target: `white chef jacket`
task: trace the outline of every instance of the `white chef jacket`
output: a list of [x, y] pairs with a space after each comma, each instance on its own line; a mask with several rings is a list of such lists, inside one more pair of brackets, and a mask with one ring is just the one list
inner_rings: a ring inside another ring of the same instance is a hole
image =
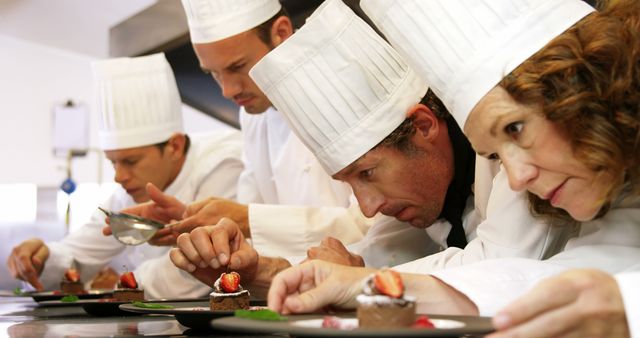
[[[446, 239], [452, 226], [446, 220], [440, 219], [426, 229], [429, 239], [425, 247], [425, 257], [394, 267], [398, 271], [410, 273], [427, 273], [441, 269], [464, 265], [487, 259], [505, 257], [516, 257], [538, 259], [548, 258], [561, 250], [570, 234], [569, 229], [550, 225], [532, 216], [529, 210], [526, 193], [515, 193], [509, 188], [508, 179], [505, 170], [500, 170], [496, 162], [476, 156], [474, 195], [469, 197], [463, 217], [463, 223], [469, 244], [463, 249], [455, 247], [447, 248]], [[364, 259], [370, 266], [379, 267], [381, 259], [366, 252]], [[370, 240], [374, 246], [376, 240]]]
[[541, 280], [571, 268], [596, 268], [612, 274], [639, 268], [640, 256], [640, 205], [635, 205], [612, 209], [602, 218], [581, 224], [578, 236], [569, 240], [562, 252], [544, 261], [510, 258], [483, 261], [470, 265], [433, 272], [433, 275], [464, 294], [475, 303], [482, 315], [490, 316], [525, 293]]
[[308, 248], [317, 244], [327, 236], [332, 236], [347, 244], [360, 240], [373, 222], [362, 215], [355, 200], [350, 198], [352, 194], [350, 187], [345, 183], [333, 179], [327, 174], [314, 156], [291, 130], [282, 114], [271, 107], [265, 113], [251, 115], [240, 109], [240, 122], [243, 135], [244, 150], [243, 159], [246, 168], [241, 175], [238, 184], [238, 202], [248, 204], [250, 228], [253, 246], [261, 255], [289, 257], [305, 255]]
[[[74, 258], [82, 280], [87, 281], [106, 265], [111, 263], [114, 270], [122, 272], [125, 268], [120, 263], [125, 263], [127, 270], [133, 271], [140, 286], [144, 289], [147, 298], [184, 298], [199, 297], [209, 293], [210, 288], [176, 267], [171, 263], [168, 253], [171, 247], [152, 246], [145, 243], [138, 246], [125, 246], [111, 236], [104, 236], [101, 230], [105, 224], [105, 217], [102, 212], [96, 211], [89, 222], [65, 237], [62, 241], [49, 243], [50, 255], [41, 274], [41, 280], [46, 289], [57, 289], [64, 273], [71, 265]], [[163, 191], [184, 203], [189, 203], [212, 195], [232, 199], [236, 197], [237, 180], [243, 168], [241, 157], [241, 137], [239, 131], [229, 130], [190, 136], [191, 144], [181, 171], [173, 182]], [[123, 188], [119, 187], [102, 206], [107, 209], [116, 211], [136, 204]]]
[[631, 338], [640, 338], [640, 266], [636, 266], [633, 270], [635, 272], [628, 272], [617, 274], [614, 276], [617, 282], [621, 292], [624, 304], [628, 326], [630, 330]]

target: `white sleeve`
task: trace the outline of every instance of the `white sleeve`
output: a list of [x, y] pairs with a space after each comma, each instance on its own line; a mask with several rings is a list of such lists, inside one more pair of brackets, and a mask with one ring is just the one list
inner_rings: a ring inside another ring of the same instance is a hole
[[346, 245], [361, 240], [373, 221], [363, 216], [357, 204], [353, 202], [348, 208], [338, 207], [312, 207], [281, 205], [249, 204], [249, 221], [253, 246], [261, 255], [286, 257], [291, 256], [302, 256], [306, 254], [308, 248], [317, 244], [328, 235], [340, 240]]
[[437, 252], [441, 250], [441, 246], [432, 240], [424, 229], [414, 227], [407, 223], [399, 221], [392, 217], [386, 216], [380, 214], [375, 217], [375, 221], [362, 240], [347, 246], [348, 250], [363, 257], [366, 267], [379, 268], [392, 266], [417, 259]]
[[[487, 259], [513, 257], [539, 259], [547, 258], [560, 250], [569, 229], [557, 226], [550, 226], [546, 223], [533, 217], [529, 211], [526, 193], [515, 193], [509, 188], [507, 175], [501, 170], [495, 177], [486, 212], [487, 218], [477, 226], [475, 236], [464, 249], [452, 247], [433, 255], [396, 267], [399, 271], [413, 273], [427, 273], [441, 269], [465, 265]], [[469, 218], [475, 216], [472, 212], [464, 222], [469, 222]], [[465, 223], [465, 229], [470, 227]]]
[[154, 299], [167, 298], [171, 299], [190, 298], [197, 298], [205, 296], [211, 292], [211, 288], [180, 269], [173, 265], [168, 252], [160, 257], [145, 261], [136, 268], [134, 272], [139, 283], [145, 291], [145, 297], [148, 299]]
[[568, 269], [567, 268], [546, 262], [516, 258], [505, 259], [487, 260], [468, 265], [435, 272], [432, 275], [467, 296], [477, 307], [481, 316], [491, 316], [508, 304], [514, 301], [530, 289], [542, 279], [555, 275]]
[[630, 330], [631, 338], [640, 338], [640, 272], [628, 272], [626, 273], [622, 273], [615, 275], [623, 299], [627, 321]]
[[616, 273], [628, 270], [631, 266], [635, 266], [640, 259], [640, 247], [596, 244], [577, 247], [563, 252], [544, 261], [516, 258], [511, 258], [488, 260], [479, 262], [469, 265], [434, 272], [431, 274], [466, 295], [469, 299], [475, 303], [482, 315], [493, 315], [498, 310], [525, 293], [539, 281], [544, 278], [550, 277], [568, 269], [581, 268], [594, 268], [610, 273]]
[[81, 275], [81, 280], [88, 281], [106, 265], [110, 262], [112, 258], [124, 250], [126, 247], [111, 236], [104, 236], [101, 231], [105, 224], [105, 217], [98, 211], [95, 212], [89, 222], [67, 236], [59, 242], [47, 243], [50, 253], [50, 255], [46, 262], [41, 276], [41, 280], [45, 288], [51, 290], [59, 289], [59, 284], [66, 270], [71, 267], [72, 261], [75, 260], [76, 266]]

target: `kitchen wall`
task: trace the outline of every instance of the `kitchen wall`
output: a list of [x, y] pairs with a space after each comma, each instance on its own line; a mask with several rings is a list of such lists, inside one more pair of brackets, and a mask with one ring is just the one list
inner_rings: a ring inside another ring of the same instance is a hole
[[[52, 152], [52, 106], [63, 102], [69, 99], [86, 104], [90, 111], [90, 145], [94, 150], [85, 157], [78, 157], [73, 160], [73, 175], [77, 182], [91, 182], [111, 180], [112, 172], [108, 164], [99, 165], [102, 155], [97, 149], [97, 119], [92, 98], [90, 62], [96, 58], [0, 35], [0, 106], [0, 154], [4, 165], [0, 166], [0, 184], [15, 183], [34, 183], [40, 186], [57, 186], [66, 176], [66, 158], [55, 158]], [[185, 126], [188, 132], [204, 131], [227, 127], [223, 124], [185, 105]]]

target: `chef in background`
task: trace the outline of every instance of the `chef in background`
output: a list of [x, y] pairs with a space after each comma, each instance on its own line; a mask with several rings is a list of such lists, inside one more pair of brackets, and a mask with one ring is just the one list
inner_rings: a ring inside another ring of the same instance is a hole
[[[231, 199], [236, 197], [236, 182], [243, 167], [241, 159], [241, 140], [239, 131], [218, 131], [192, 137], [184, 133], [180, 98], [172, 70], [163, 53], [149, 56], [103, 60], [92, 63], [99, 116], [99, 144], [108, 160], [112, 162], [115, 172], [114, 180], [121, 186], [100, 206], [115, 211], [150, 200], [145, 187], [149, 182], [186, 204], [207, 196], [216, 195]], [[169, 298], [198, 297], [208, 294], [210, 288], [173, 266], [168, 257], [169, 248], [148, 245], [126, 246], [112, 237], [104, 237], [100, 231], [105, 224], [105, 215], [97, 209], [90, 221], [58, 242], [45, 243], [39, 238], [29, 239], [14, 247], [7, 263], [13, 277], [26, 281], [37, 290], [57, 290], [66, 270], [73, 265], [79, 270], [82, 281], [87, 281], [107, 265], [120, 272], [126, 269], [133, 272], [148, 298]]]

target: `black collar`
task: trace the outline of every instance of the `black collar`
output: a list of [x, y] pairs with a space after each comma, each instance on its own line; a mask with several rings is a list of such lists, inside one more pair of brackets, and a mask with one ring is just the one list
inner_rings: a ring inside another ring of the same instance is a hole
[[466, 202], [472, 191], [472, 187], [475, 177], [475, 154], [468, 140], [464, 135], [455, 120], [451, 117], [446, 119], [450, 141], [452, 145], [454, 157], [454, 177], [448, 188], [445, 199], [442, 211], [439, 218], [443, 218], [451, 224], [452, 228], [447, 238], [447, 243], [449, 247], [456, 247], [463, 248], [467, 245], [467, 241], [462, 220], [462, 215], [466, 206]]

